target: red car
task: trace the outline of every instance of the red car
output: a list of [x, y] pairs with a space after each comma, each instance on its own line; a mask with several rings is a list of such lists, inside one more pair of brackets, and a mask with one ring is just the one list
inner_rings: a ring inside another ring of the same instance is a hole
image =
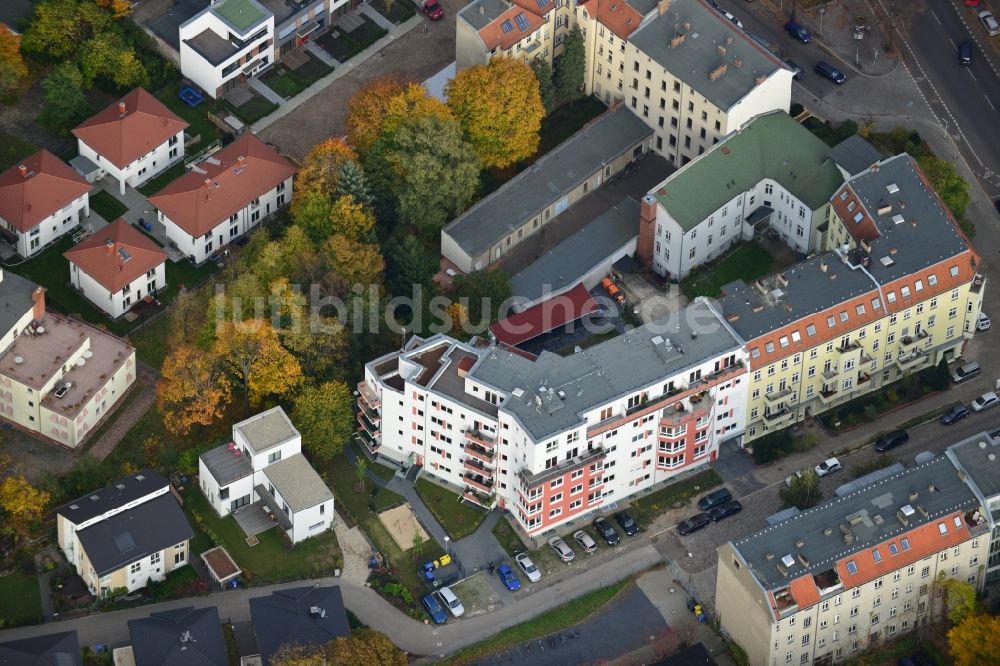
[[425, 14], [430, 20], [435, 21], [440, 20], [444, 15], [444, 10], [436, 0], [426, 0], [422, 6], [422, 9]]
[[980, 4], [980, 0], [964, 0], [964, 2], [965, 6], [974, 8], [979, 6]]

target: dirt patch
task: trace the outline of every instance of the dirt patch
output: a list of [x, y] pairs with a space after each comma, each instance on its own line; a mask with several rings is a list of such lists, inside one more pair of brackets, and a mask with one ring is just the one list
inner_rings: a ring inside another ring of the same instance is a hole
[[409, 504], [408, 503], [382, 512], [378, 515], [379, 519], [386, 528], [399, 548], [404, 551], [414, 546], [414, 537], [419, 536], [425, 544], [430, 538], [418, 521]]
[[480, 572], [450, 587], [462, 603], [465, 610], [465, 615], [481, 615], [492, 611], [500, 605], [500, 599], [487, 578], [487, 574]]

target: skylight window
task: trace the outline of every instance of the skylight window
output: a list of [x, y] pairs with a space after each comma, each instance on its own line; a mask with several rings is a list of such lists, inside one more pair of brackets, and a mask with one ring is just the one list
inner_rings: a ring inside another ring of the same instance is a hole
[[873, 310], [877, 310], [881, 309], [881, 304], [878, 298], [874, 298], [871, 302], [871, 307], [872, 305]]
[[927, 277], [928, 285], [933, 287], [933, 286], [937, 285], [938, 281], [938, 280], [935, 274], [932, 274]]
[[957, 528], [960, 528], [962, 523], [961, 522], [961, 517], [959, 516], [954, 516], [953, 519], [954, 526]]
[[891, 291], [889, 291], [886, 295], [887, 300], [889, 304], [895, 303], [897, 299], [896, 296], [895, 292]]
[[782, 348], [786, 348], [789, 344], [789, 340], [787, 336], [781, 336], [779, 340], [779, 343]]
[[858, 572], [858, 568], [855, 560], [849, 560], [846, 565], [848, 573], [852, 574], [856, 574]]
[[865, 306], [862, 304], [858, 304], [856, 307], [856, 314], [860, 316], [865, 314]]
[[773, 342], [768, 342], [766, 343], [765, 344], [765, 349], [768, 353], [772, 353], [776, 350], [775, 349]]
[[900, 542], [901, 546], [904, 551], [908, 551], [910, 549], [910, 545], [908, 539], [909, 538], [902, 538]]
[[836, 322], [834, 317], [832, 316], [828, 316], [827, 321], [828, 327], [832, 328], [834, 327]]
[[877, 548], [872, 551], [873, 558], [876, 563], [877, 563], [881, 562], [882, 558], [880, 551]]
[[757, 358], [760, 356], [760, 352], [758, 347], [755, 347], [750, 350], [752, 358]]
[[898, 546], [894, 543], [890, 543], [888, 547], [889, 549], [890, 554], [894, 556], [898, 554], [899, 550]]
[[809, 324], [806, 328], [807, 335], [812, 336], [816, 335], [816, 329], [814, 324]]
[[792, 331], [791, 336], [792, 341], [798, 343], [801, 339], [801, 335], [799, 331], [795, 330], [796, 331]]
[[515, 21], [520, 29], [523, 31], [527, 31], [529, 27], [529, 24], [527, 19], [523, 13], [519, 13], [515, 18]]
[[939, 533], [942, 535], [947, 535], [948, 531], [948, 528], [946, 523], [943, 522], [938, 524]]
[[860, 211], [859, 212], [855, 214], [853, 219], [855, 223], [860, 223], [864, 218], [864, 213]]
[[846, 311], [842, 311], [839, 313], [840, 321], [843, 322], [847, 322], [848, 320], [848, 314]]
[[506, 34], [513, 31], [513, 25], [510, 20], [505, 20], [501, 26], [502, 32]]
[[955, 266], [951, 266], [949, 270], [950, 270], [950, 275], [953, 277], [957, 277], [959, 273], [959, 269], [957, 265]]

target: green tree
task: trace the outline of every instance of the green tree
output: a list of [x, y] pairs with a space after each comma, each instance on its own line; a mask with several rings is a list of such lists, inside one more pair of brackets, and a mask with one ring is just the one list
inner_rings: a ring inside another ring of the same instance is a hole
[[585, 54], [582, 32], [575, 26], [567, 35], [563, 43], [563, 51], [556, 63], [554, 79], [555, 95], [559, 103], [572, 102], [582, 97], [584, 92]]
[[0, 23], [0, 95], [5, 95], [14, 90], [25, 76], [27, 76], [28, 71], [20, 50], [21, 40], [20, 36], [16, 34], [5, 26]]
[[802, 510], [815, 506], [822, 500], [822, 491], [818, 475], [811, 468], [801, 472], [801, 476], [794, 474], [790, 476], [790, 485], [781, 489], [779, 493], [785, 508], [794, 506]]
[[918, 163], [941, 198], [944, 204], [956, 219], [962, 219], [970, 200], [970, 185], [958, 172], [954, 165], [949, 162], [930, 155], [926, 155], [917, 158]]
[[149, 76], [141, 61], [137, 57], [133, 48], [126, 44], [122, 36], [114, 32], [106, 31], [96, 35], [83, 44], [79, 57], [79, 61], [85, 87], [90, 87], [99, 78], [112, 82], [119, 89], [124, 90], [149, 84]]
[[341, 195], [350, 196], [358, 203], [370, 209], [373, 205], [374, 199], [366, 177], [360, 165], [355, 160], [348, 160], [341, 166], [338, 177], [338, 190]]
[[459, 127], [454, 121], [434, 116], [425, 116], [403, 122], [392, 135], [392, 147], [384, 156], [391, 167], [395, 181], [393, 189], [396, 196], [399, 219], [429, 232], [436, 233], [448, 220], [466, 207], [471, 201], [479, 185], [480, 164], [472, 148], [465, 140]]
[[72, 62], [67, 61], [60, 64], [42, 81], [45, 103], [43, 115], [49, 126], [59, 133], [64, 132], [86, 117], [91, 110], [83, 93], [83, 78], [77, 66]]
[[501, 270], [477, 271], [455, 277], [452, 283], [451, 296], [464, 304], [472, 330], [482, 328], [497, 320], [500, 306], [512, 296], [512, 289], [509, 275]]
[[961, 624], [967, 617], [974, 616], [977, 610], [976, 588], [966, 581], [952, 578], [946, 578], [942, 571], [939, 582], [944, 590], [945, 600], [949, 622], [953, 625]]
[[978, 666], [996, 662], [997, 655], [1000, 654], [1000, 617], [983, 613], [968, 616], [960, 623], [948, 630], [948, 639], [951, 657], [955, 666]]
[[406, 235], [401, 242], [394, 238], [389, 240], [385, 246], [385, 272], [386, 286], [392, 296], [412, 295], [413, 285], [419, 285], [430, 288], [431, 278], [437, 269], [438, 263], [433, 255], [427, 252], [416, 237], [412, 235]]
[[332, 381], [317, 385], [308, 386], [298, 393], [291, 416], [292, 420], [301, 433], [304, 447], [312, 456], [321, 461], [327, 462], [342, 451], [344, 445], [355, 432], [355, 422], [352, 391], [343, 381]]
[[112, 13], [93, 2], [77, 0], [43, 0], [35, 5], [33, 14], [22, 43], [26, 52], [49, 61], [57, 62], [74, 56], [81, 45], [94, 36], [103, 32], [112, 25], [114, 18]]
[[367, 469], [367, 460], [362, 456], [358, 457], [355, 472], [355, 478], [357, 482], [356, 486], [359, 493], [363, 493], [365, 489]]
[[531, 65], [532, 70], [538, 82], [540, 96], [546, 115], [550, 114], [553, 110], [555, 105], [555, 88], [553, 82], [553, 72], [546, 58], [537, 57], [532, 60]]

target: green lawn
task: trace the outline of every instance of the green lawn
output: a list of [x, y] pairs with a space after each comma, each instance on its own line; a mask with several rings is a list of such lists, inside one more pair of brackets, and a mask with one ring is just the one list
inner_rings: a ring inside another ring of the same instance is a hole
[[630, 577], [606, 587], [590, 592], [523, 623], [505, 630], [483, 641], [466, 648], [438, 663], [443, 665], [454, 666], [471, 663], [491, 654], [502, 651], [528, 640], [546, 636], [583, 622], [613, 599], [620, 592], [633, 582]]
[[310, 53], [303, 51], [309, 61], [293, 70], [280, 63], [277, 64], [270, 69], [260, 78], [262, 82], [274, 91], [286, 99], [294, 96], [308, 87], [313, 83], [333, 71], [332, 67], [328, 66]]
[[245, 124], [251, 124], [263, 118], [271, 113], [278, 108], [277, 104], [252, 91], [251, 99], [241, 106], [236, 107], [227, 102], [223, 104], [242, 120]]
[[444, 488], [426, 479], [421, 478], [416, 481], [415, 488], [421, 498], [452, 540], [456, 541], [473, 533], [485, 518], [485, 512], [461, 502], [459, 496], [454, 492]]
[[773, 257], [761, 245], [751, 242], [741, 244], [718, 261], [697, 269], [681, 282], [681, 290], [688, 299], [693, 300], [696, 296], [718, 297], [723, 286], [733, 281], [741, 279], [748, 282], [771, 272], [774, 264]]
[[646, 526], [665, 510], [686, 505], [693, 497], [702, 495], [723, 482], [720, 476], [713, 469], [708, 469], [693, 476], [667, 485], [661, 489], [648, 495], [632, 501], [629, 512], [642, 527]]
[[0, 620], [5, 627], [13, 626], [21, 624], [31, 624], [40, 622], [42, 618], [41, 601], [39, 591], [38, 578], [34, 575], [26, 575], [16, 571], [6, 576], [0, 577]]
[[368, 465], [367, 469], [383, 480], [388, 481], [394, 477], [396, 471], [395, 469], [376, 462], [376, 463]]
[[104, 191], [99, 191], [89, 196], [90, 209], [97, 213], [109, 223], [114, 221], [128, 211], [127, 206], [114, 196]]
[[189, 126], [185, 131], [185, 138], [200, 136], [200, 142], [192, 146], [186, 153], [194, 154], [213, 141], [219, 138], [223, 135], [208, 118], [206, 113], [216, 110], [217, 103], [207, 96], [204, 102], [193, 108], [179, 98], [180, 82], [179, 80], [165, 86], [155, 93], [156, 97], [172, 111], [187, 122]]
[[252, 547], [246, 545], [246, 536], [233, 517], [219, 518], [197, 486], [191, 485], [183, 492], [184, 507], [196, 532], [203, 536], [195, 539], [192, 556], [197, 557], [215, 542], [224, 546], [243, 571], [245, 580], [254, 585], [262, 585], [276, 582], [319, 577], [331, 575], [335, 568], [343, 568], [343, 559], [334, 533], [330, 531], [302, 542], [292, 547], [279, 528], [275, 527], [257, 536], [259, 543]]
[[39, 147], [15, 135], [0, 130], [0, 171], [3, 171], [16, 164], [24, 158], [38, 151]]
[[501, 546], [509, 556], [528, 550], [509, 521], [509, 518], [505, 518], [498, 521], [492, 530], [493, 534]]
[[156, 177], [148, 181], [143, 185], [137, 188], [139, 192], [148, 197], [158, 192], [174, 180], [178, 178], [185, 173], [184, 162], [180, 161]]
[[386, 0], [372, 0], [370, 4], [379, 13], [393, 23], [397, 25], [406, 21], [416, 13], [416, 8], [409, 0], [398, 0], [392, 1], [390, 7], [386, 9]]
[[359, 14], [364, 23], [348, 33], [336, 28], [316, 39], [317, 43], [328, 52], [338, 61], [343, 63], [359, 53], [389, 33], [365, 15]]

